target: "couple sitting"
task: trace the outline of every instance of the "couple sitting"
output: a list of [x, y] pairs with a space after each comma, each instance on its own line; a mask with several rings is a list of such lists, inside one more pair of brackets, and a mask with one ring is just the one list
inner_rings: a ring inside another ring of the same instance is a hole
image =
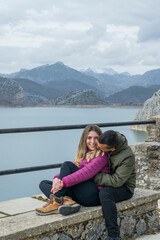
[[117, 212], [116, 203], [131, 198], [133, 195], [136, 182], [135, 165], [135, 160], [134, 155], [126, 140], [125, 136], [117, 132], [110, 130], [103, 133], [97, 125], [87, 125], [82, 134], [74, 162], [64, 162], [60, 169], [60, 173], [54, 177], [53, 181], [44, 180], [40, 184], [41, 191], [50, 199], [48, 203], [41, 208], [36, 208], [36, 213], [39, 215], [47, 215], [56, 213], [60, 213], [65, 216], [79, 211], [81, 205], [86, 206], [95, 206], [102, 205], [102, 210], [108, 232], [108, 240], [119, 240], [119, 228], [117, 222]]

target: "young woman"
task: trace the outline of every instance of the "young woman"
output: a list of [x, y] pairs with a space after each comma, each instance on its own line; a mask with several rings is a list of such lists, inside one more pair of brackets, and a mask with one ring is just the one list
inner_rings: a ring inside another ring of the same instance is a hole
[[36, 213], [40, 215], [47, 215], [60, 212], [63, 215], [68, 215], [76, 212], [80, 210], [80, 205], [87, 206], [95, 206], [100, 205], [99, 196], [99, 190], [103, 187], [95, 184], [92, 179], [98, 172], [102, 172], [109, 173], [108, 155], [104, 152], [99, 149], [98, 148], [97, 140], [102, 133], [100, 129], [97, 125], [88, 125], [84, 130], [81, 137], [78, 148], [77, 154], [73, 163], [68, 161], [63, 163], [60, 169], [60, 173], [54, 177], [53, 181], [43, 180], [40, 184], [40, 188], [43, 193], [50, 199], [48, 203], [41, 208], [36, 208]]

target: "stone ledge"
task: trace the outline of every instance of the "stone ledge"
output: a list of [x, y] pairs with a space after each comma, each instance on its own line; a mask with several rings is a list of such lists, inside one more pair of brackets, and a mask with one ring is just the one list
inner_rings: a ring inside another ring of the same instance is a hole
[[[37, 239], [48, 239], [42, 237], [49, 236], [56, 234], [59, 231], [63, 232], [66, 227], [67, 229], [70, 225], [73, 229], [78, 223], [78, 226], [85, 222], [93, 221], [94, 219], [98, 219], [102, 218], [102, 214], [101, 207], [92, 207], [88, 208], [82, 207], [80, 211], [76, 214], [65, 217], [58, 214], [46, 216], [38, 216], [33, 212], [23, 213], [19, 215], [4, 217], [6, 218], [0, 218], [0, 240]], [[160, 192], [151, 190], [141, 189], [136, 189], [135, 192], [134, 197], [131, 199], [117, 204], [119, 215], [126, 215], [130, 215], [130, 217], [136, 213], [140, 215], [140, 211], [155, 211], [156, 207], [157, 200], [160, 199]], [[150, 204], [148, 209], [145, 206], [146, 204]], [[128, 211], [128, 214], [124, 214]], [[121, 234], [125, 236], [125, 233]], [[77, 239], [83, 239], [82, 237]], [[59, 239], [58, 237], [54, 239]], [[124, 231], [124, 229], [120, 229]]]
[[154, 142], [144, 141], [146, 142], [141, 142], [133, 144], [130, 146], [133, 150], [134, 152], [137, 146], [138, 149], [139, 146], [144, 145], [148, 147], [153, 146], [155, 146], [160, 147], [160, 142]]

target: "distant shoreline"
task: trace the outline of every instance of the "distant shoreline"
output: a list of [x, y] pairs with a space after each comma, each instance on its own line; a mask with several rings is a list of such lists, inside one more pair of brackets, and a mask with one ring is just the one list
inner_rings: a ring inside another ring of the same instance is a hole
[[132, 106], [126, 105], [122, 106], [118, 106], [112, 105], [114, 106], [108, 105], [57, 105], [52, 107], [61, 107], [66, 108], [64, 107], [69, 108], [142, 108], [142, 106]]
[[28, 106], [30, 105], [26, 106], [0, 106], [0, 108], [28, 108], [43, 107], [51, 107], [55, 108], [53, 107], [64, 108], [123, 108], [121, 109], [126, 108], [130, 109], [134, 108], [138, 108], [139, 109], [143, 107], [144, 106], [138, 106], [134, 105], [136, 106], [122, 105], [121, 106], [115, 105], [110, 106], [112, 105], [50, 105], [40, 104], [42, 105]]

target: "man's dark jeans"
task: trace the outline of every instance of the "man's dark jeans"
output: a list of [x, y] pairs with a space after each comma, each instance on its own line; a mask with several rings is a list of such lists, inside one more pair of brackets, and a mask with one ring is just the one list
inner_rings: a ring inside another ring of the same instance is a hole
[[114, 237], [119, 236], [119, 228], [117, 222], [117, 212], [116, 203], [119, 202], [126, 200], [132, 197], [133, 195], [126, 185], [122, 185], [124, 186], [118, 188], [110, 187], [105, 187], [100, 190], [99, 195], [102, 207], [103, 217], [104, 215], [106, 226], [108, 231], [108, 235], [111, 237]]

